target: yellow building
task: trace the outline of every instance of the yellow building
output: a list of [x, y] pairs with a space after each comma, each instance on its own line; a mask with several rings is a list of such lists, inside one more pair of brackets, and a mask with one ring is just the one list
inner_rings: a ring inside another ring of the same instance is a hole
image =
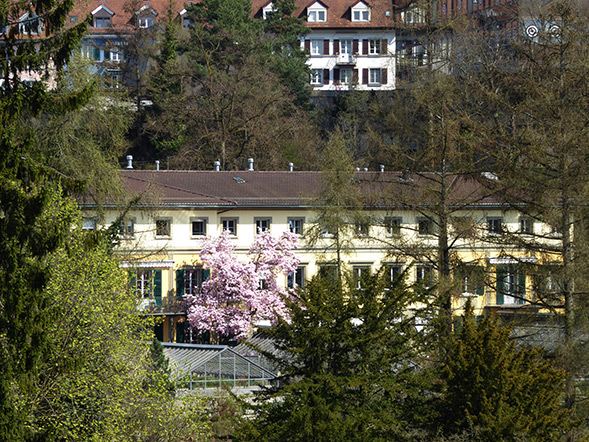
[[[322, 178], [321, 172], [254, 171], [153, 171], [125, 170], [120, 173], [128, 195], [141, 195], [140, 202], [126, 213], [119, 249], [123, 266], [130, 269], [138, 296], [144, 298], [141, 308], [147, 313], [164, 316], [164, 321], [158, 333], [161, 340], [169, 342], [189, 342], [181, 300], [183, 295], [198, 290], [208, 273], [199, 262], [200, 242], [207, 236], [217, 236], [228, 230], [236, 247], [235, 253], [245, 256], [257, 232], [268, 229], [273, 236], [289, 231], [302, 236], [297, 254], [302, 261], [296, 275], [286, 275], [279, 283], [290, 286], [300, 284], [334, 262], [333, 239], [328, 231], [312, 247], [305, 237], [317, 217]], [[343, 263], [361, 285], [361, 274], [385, 266], [393, 279], [404, 271], [409, 282], [422, 281], [426, 286], [436, 284], [439, 273], [439, 244], [445, 244], [453, 278], [453, 309], [459, 312], [468, 298], [472, 299], [477, 315], [489, 310], [538, 312], [535, 302], [539, 292], [556, 283], [547, 276], [541, 288], [532, 276], [538, 264], [554, 264], [559, 260], [518, 248], [519, 239], [542, 237], [544, 242], [558, 241], [557, 234], [537, 220], [524, 216], [481, 185], [479, 181], [460, 176], [453, 177], [447, 188], [449, 197], [444, 200], [447, 228], [440, 218], [440, 201], [436, 200], [437, 190], [428, 186], [435, 181], [422, 176], [383, 172], [357, 172], [352, 179], [363, 198], [363, 222], [349, 219], [352, 248], [344, 251]], [[108, 206], [99, 220], [96, 205], [81, 202], [87, 228], [110, 225], [121, 213], [120, 209]], [[440, 242], [440, 228], [445, 233], [445, 243]]]

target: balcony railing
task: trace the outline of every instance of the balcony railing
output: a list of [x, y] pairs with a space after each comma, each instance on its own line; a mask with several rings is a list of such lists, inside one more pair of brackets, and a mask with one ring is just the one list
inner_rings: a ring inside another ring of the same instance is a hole
[[356, 63], [356, 58], [357, 57], [352, 54], [338, 54], [336, 63], [339, 65], [355, 65]]

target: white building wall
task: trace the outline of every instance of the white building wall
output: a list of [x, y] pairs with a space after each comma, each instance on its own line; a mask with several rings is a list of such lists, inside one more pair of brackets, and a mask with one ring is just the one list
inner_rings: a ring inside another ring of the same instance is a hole
[[[394, 30], [318, 30], [314, 30], [301, 41], [301, 48], [306, 49], [305, 41], [315, 40], [320, 42], [320, 46], [323, 50], [323, 41], [329, 40], [329, 52], [318, 55], [311, 53], [307, 62], [311, 69], [329, 70], [329, 82], [312, 83], [314, 90], [320, 91], [357, 90], [395, 90], [395, 64], [396, 38]], [[341, 41], [346, 40], [358, 40], [358, 52], [352, 55], [352, 63], [346, 64], [339, 63], [334, 42], [336, 40], [340, 41], [340, 53], [341, 51]], [[378, 69], [386, 70], [386, 82], [363, 84], [363, 70]], [[357, 81], [352, 84], [344, 84], [335, 77], [336, 69], [351, 69], [357, 71]], [[373, 55], [365, 52], [364, 40], [387, 41], [386, 51], [381, 49], [381, 54]]]

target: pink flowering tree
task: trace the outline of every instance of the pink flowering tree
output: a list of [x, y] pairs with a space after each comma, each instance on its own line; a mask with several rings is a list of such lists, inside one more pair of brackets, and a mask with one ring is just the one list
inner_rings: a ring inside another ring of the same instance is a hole
[[200, 258], [205, 268], [210, 270], [210, 276], [202, 285], [201, 293], [186, 296], [187, 316], [190, 326], [198, 330], [209, 330], [225, 337], [245, 338], [255, 323], [262, 320], [268, 320], [275, 322], [278, 317], [288, 318], [285, 300], [292, 292], [276, 283], [278, 275], [295, 271], [300, 261], [294, 254], [298, 241], [297, 236], [288, 232], [277, 238], [266, 232], [257, 235], [247, 255], [247, 260], [240, 260], [234, 252], [234, 247], [226, 231], [222, 236], [206, 238], [203, 243]]

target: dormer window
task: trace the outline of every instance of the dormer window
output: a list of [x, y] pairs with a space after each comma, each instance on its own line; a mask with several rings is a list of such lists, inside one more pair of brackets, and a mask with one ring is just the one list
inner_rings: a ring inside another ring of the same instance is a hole
[[158, 14], [154, 9], [147, 5], [142, 6], [136, 13], [137, 17], [137, 23], [139, 28], [151, 28], [154, 24], [155, 18]]
[[416, 7], [412, 7], [406, 11], [401, 13], [402, 19], [405, 24], [425, 24], [426, 20], [425, 19], [425, 12], [420, 8]]
[[263, 19], [267, 19], [269, 15], [275, 12], [273, 3], [271, 2], [262, 8], [262, 13]]
[[370, 9], [368, 5], [361, 1], [351, 8], [352, 22], [370, 22]]
[[102, 4], [90, 13], [93, 17], [93, 27], [98, 28], [107, 28], [112, 26], [112, 17], [114, 16], [114, 12]]
[[323, 4], [319, 2], [315, 2], [315, 3], [307, 8], [307, 22], [311, 23], [326, 22], [327, 20], [327, 8]]
[[19, 18], [19, 33], [27, 35], [37, 35], [42, 34], [43, 22], [37, 14], [27, 12]]

